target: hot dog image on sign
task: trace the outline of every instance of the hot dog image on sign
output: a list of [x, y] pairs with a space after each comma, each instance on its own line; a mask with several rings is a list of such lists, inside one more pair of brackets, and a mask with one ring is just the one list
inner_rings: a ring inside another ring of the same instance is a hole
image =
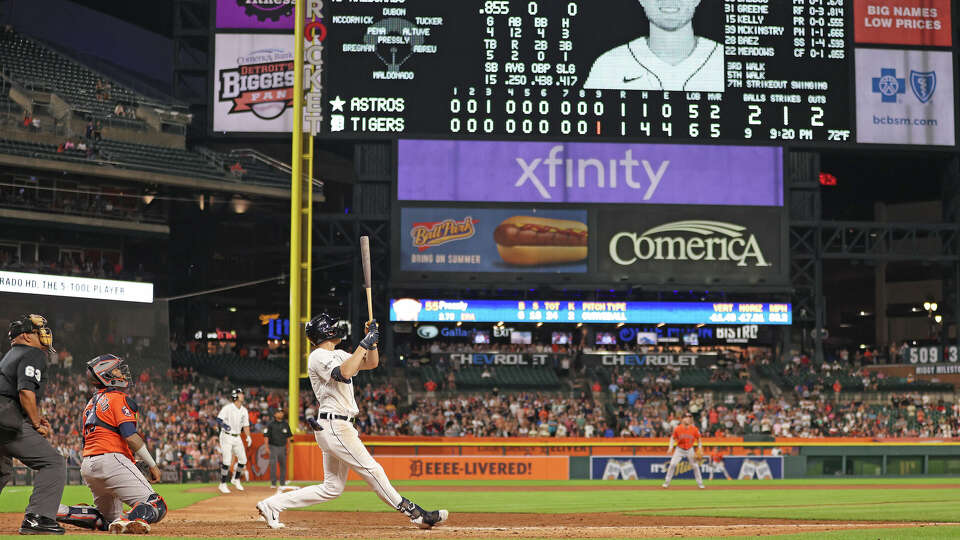
[[523, 211], [504, 209], [403, 208], [402, 213], [401, 271], [533, 272], [582, 273], [587, 272], [588, 241], [587, 212], [582, 210], [537, 210]]

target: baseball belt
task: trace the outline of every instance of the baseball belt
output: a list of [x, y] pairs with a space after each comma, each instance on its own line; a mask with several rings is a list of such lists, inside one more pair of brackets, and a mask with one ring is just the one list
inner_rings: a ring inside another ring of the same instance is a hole
[[318, 414], [318, 419], [340, 420], [349, 422], [353, 422], [354, 419], [355, 418], [331, 413], [325, 413], [323, 412]]

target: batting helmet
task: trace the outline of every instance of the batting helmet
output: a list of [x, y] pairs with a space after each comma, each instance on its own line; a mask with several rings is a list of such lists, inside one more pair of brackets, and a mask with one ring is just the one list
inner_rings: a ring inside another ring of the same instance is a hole
[[305, 334], [307, 338], [312, 344], [317, 345], [325, 341], [336, 339], [345, 339], [347, 336], [347, 327], [345, 323], [331, 313], [324, 311], [312, 318], [305, 326]]
[[45, 347], [50, 348], [53, 342], [53, 335], [52, 331], [47, 325], [47, 321], [43, 316], [35, 314], [25, 314], [18, 319], [11, 321], [8, 330], [8, 339], [11, 341], [18, 336], [25, 333], [38, 333], [40, 344]]
[[121, 357], [111, 354], [106, 354], [95, 357], [87, 363], [88, 370], [95, 380], [104, 387], [109, 388], [125, 388], [129, 386], [131, 377], [129, 367]]
[[234, 388], [231, 392], [231, 396], [232, 400], [237, 400], [238, 396], [244, 394], [244, 392], [242, 388]]

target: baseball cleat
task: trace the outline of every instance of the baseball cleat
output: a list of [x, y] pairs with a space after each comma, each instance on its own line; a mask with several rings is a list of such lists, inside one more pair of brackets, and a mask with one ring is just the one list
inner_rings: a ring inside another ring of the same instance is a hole
[[239, 491], [244, 491], [244, 489], [240, 482], [239, 478], [234, 478], [231, 482], [235, 488]]
[[227, 494], [231, 493], [226, 483], [221, 483], [218, 488], [221, 493]]
[[443, 508], [442, 510], [430, 511], [431, 512], [424, 511], [417, 518], [411, 519], [411, 522], [416, 524], [422, 529], [428, 529], [447, 520], [449, 516], [449, 512]]
[[664, 483], [660, 486], [665, 489], [669, 487], [669, 484], [665, 483]]
[[108, 530], [112, 534], [124, 534], [126, 531], [128, 526], [131, 522], [124, 518], [119, 518], [111, 523]]
[[278, 520], [278, 513], [273, 510], [264, 500], [257, 503], [256, 507], [260, 515], [264, 520], [269, 528], [276, 529], [283, 528], [286, 526]]
[[150, 531], [150, 525], [145, 521], [141, 519], [136, 519], [128, 522], [124, 530], [124, 534], [148, 534]]
[[700, 489], [705, 489], [705, 485], [701, 484], [699, 484], [698, 487]]
[[20, 535], [63, 535], [65, 531], [63, 527], [53, 519], [30, 512], [27, 512], [24, 516], [21, 526], [18, 531]]

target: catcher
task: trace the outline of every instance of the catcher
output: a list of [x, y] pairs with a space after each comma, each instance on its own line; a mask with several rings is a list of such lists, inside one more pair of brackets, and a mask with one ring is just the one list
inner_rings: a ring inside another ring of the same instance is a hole
[[[81, 465], [81, 473], [84, 483], [91, 489], [99, 516], [89, 507], [79, 506], [69, 507], [61, 505], [58, 521], [91, 529], [107, 529], [114, 534], [148, 534], [152, 524], [161, 521], [167, 512], [165, 501], [157, 494], [135, 464], [134, 455], [149, 467], [151, 481], [160, 482], [161, 473], [142, 438], [137, 432], [137, 404], [123, 390], [130, 385], [130, 371], [123, 359], [111, 354], [105, 354], [88, 361], [87, 366], [90, 381], [98, 390], [86, 405], [83, 415], [83, 459]], [[126, 515], [122, 513], [124, 502], [132, 508]]]
[[344, 491], [349, 471], [353, 470], [364, 479], [384, 502], [394, 509], [404, 514], [420, 528], [428, 529], [448, 519], [448, 510], [426, 511], [398, 493], [390, 483], [382, 466], [373, 459], [364, 446], [352, 421], [359, 411], [354, 394], [353, 378], [359, 371], [375, 369], [379, 364], [377, 345], [379, 335], [376, 321], [369, 321], [366, 335], [352, 354], [335, 348], [346, 336], [346, 326], [328, 313], [321, 313], [306, 324], [305, 333], [314, 348], [309, 357], [308, 370], [311, 383], [318, 402], [318, 419], [309, 419], [318, 445], [323, 451], [324, 483], [274, 495], [257, 503], [256, 507], [269, 527], [276, 529], [285, 526], [277, 519], [284, 509], [310, 506], [335, 499]]
[[[685, 458], [689, 461], [692, 467], [698, 488], [705, 489], [699, 465], [702, 459], [702, 441], [700, 432], [693, 424], [692, 413], [686, 412], [683, 417], [680, 425], [675, 427], [669, 443], [668, 455], [672, 455], [666, 475], [665, 481], [662, 485], [663, 488], [668, 488], [678, 464]], [[696, 450], [692, 449], [695, 442], [697, 446]], [[677, 448], [674, 452], [675, 444]]]

